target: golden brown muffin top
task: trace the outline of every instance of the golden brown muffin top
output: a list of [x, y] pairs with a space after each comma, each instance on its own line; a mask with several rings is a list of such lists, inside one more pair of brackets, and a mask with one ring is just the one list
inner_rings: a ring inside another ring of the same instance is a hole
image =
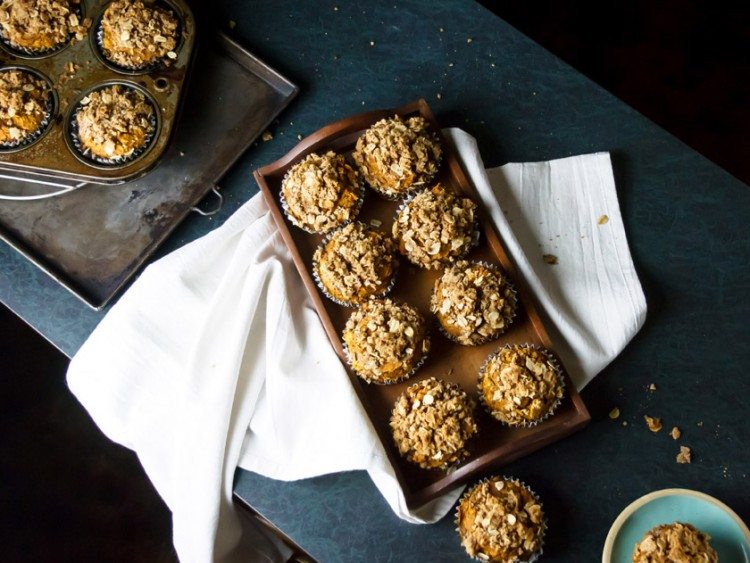
[[635, 547], [632, 559], [634, 563], [717, 563], [718, 555], [709, 543], [710, 537], [690, 524], [675, 522], [676, 523], [657, 526], [646, 533], [643, 538]]
[[126, 156], [142, 146], [147, 136], [153, 130], [152, 119], [155, 110], [140, 91], [117, 84], [102, 88], [91, 93], [81, 100], [82, 107], [76, 114], [78, 129], [78, 135], [82, 143], [87, 146], [101, 146], [106, 157]]
[[435, 284], [431, 300], [431, 309], [438, 317], [441, 324], [453, 340], [465, 345], [475, 345], [497, 336], [506, 330], [514, 315], [516, 307], [516, 296], [510, 284], [498, 269], [482, 263], [462, 260], [448, 267]]
[[397, 400], [391, 415], [390, 423], [395, 443], [401, 455], [425, 469], [438, 468], [446, 468], [467, 456], [466, 442], [478, 431], [473, 415], [474, 402], [458, 385], [432, 377], [416, 383], [408, 387]]
[[30, 134], [35, 132], [48, 113], [50, 92], [48, 85], [38, 77], [28, 72], [13, 69], [0, 72], [0, 122], [2, 131], [0, 131], [0, 142], [8, 142], [21, 141]]
[[476, 205], [471, 199], [457, 195], [439, 183], [430, 189], [417, 194], [400, 209], [393, 225], [393, 235], [399, 242], [399, 249], [412, 263], [423, 268], [432, 269], [468, 253], [475, 241], [476, 231], [475, 217]]
[[430, 342], [426, 335], [425, 321], [417, 309], [405, 303], [398, 303], [390, 299], [371, 299], [366, 302], [349, 317], [344, 330], [344, 338], [351, 363], [357, 374], [368, 382], [389, 383], [409, 374], [422, 358], [429, 352]]
[[540, 502], [529, 489], [516, 481], [494, 477], [475, 486], [461, 498], [458, 509], [458, 528], [462, 544], [469, 555], [482, 560], [503, 563], [511, 563], [517, 561], [526, 561], [539, 551], [542, 546], [544, 530], [544, 515]]
[[563, 396], [563, 388], [558, 369], [547, 351], [528, 346], [514, 346], [503, 348], [489, 358], [480, 372], [479, 383], [481, 397], [493, 416], [499, 420], [511, 425], [521, 425], [539, 420], [549, 413]]
[[298, 226], [309, 231], [325, 233], [350, 221], [356, 217], [362, 197], [359, 176], [342, 155], [330, 151], [322, 155], [311, 153], [289, 170], [282, 182], [282, 191], [290, 217]]
[[442, 150], [434, 135], [430, 133], [427, 121], [421, 117], [412, 117], [405, 120], [398, 116], [377, 122], [364, 132], [357, 142], [353, 157], [365, 179], [374, 189], [389, 198], [398, 198], [413, 190], [423, 187], [434, 177], [437, 172]]
[[0, 24], [4, 36], [11, 45], [34, 51], [43, 51], [55, 47], [68, 41], [71, 34], [75, 34], [76, 39], [80, 40], [84, 38], [91, 21], [87, 18], [82, 22], [77, 11], [78, 1], [70, 0], [5, 0], [0, 6]]
[[107, 6], [102, 18], [104, 56], [114, 63], [127, 68], [140, 68], [159, 59], [177, 59], [175, 50], [179, 40], [179, 23], [177, 17], [170, 11], [154, 5], [147, 5], [139, 0], [115, 0]]

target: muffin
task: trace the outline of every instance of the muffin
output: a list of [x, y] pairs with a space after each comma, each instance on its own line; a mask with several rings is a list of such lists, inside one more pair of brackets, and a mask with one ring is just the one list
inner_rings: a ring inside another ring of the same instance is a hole
[[457, 511], [457, 526], [462, 545], [470, 556], [479, 560], [500, 563], [517, 563], [533, 561], [541, 554], [546, 527], [544, 514], [540, 501], [530, 489], [517, 481], [498, 477], [491, 477], [475, 486], [465, 493], [459, 503]]
[[384, 233], [356, 221], [332, 233], [316, 251], [313, 257], [314, 274], [320, 288], [330, 299], [344, 306], [352, 306], [364, 303], [369, 297], [382, 297], [390, 291], [395, 280], [397, 264], [393, 241]]
[[364, 133], [357, 141], [353, 157], [367, 183], [377, 192], [388, 199], [398, 199], [413, 191], [427, 186], [437, 173], [442, 151], [436, 136], [429, 132], [429, 125], [423, 117], [412, 117], [405, 120], [398, 116], [392, 118], [380, 120], [368, 129]]
[[12, 47], [28, 53], [43, 53], [60, 47], [69, 41], [73, 34], [77, 40], [83, 39], [91, 22], [88, 18], [82, 21], [80, 15], [80, 2], [76, 0], [5, 0], [0, 6], [0, 29], [3, 40]]
[[80, 101], [81, 108], [75, 114], [76, 134], [84, 154], [90, 154], [99, 160], [114, 162], [129, 158], [147, 146], [153, 136], [155, 128], [155, 110], [143, 93], [136, 89], [117, 84], [93, 91]]
[[446, 269], [440, 278], [436, 279], [431, 300], [431, 310], [437, 317], [443, 331], [451, 340], [464, 345], [478, 345], [496, 338], [506, 331], [515, 315], [517, 301], [515, 292], [509, 282], [496, 267], [486, 263], [461, 260]]
[[40, 133], [49, 121], [50, 115], [52, 94], [48, 84], [38, 76], [27, 71], [15, 69], [0, 70], [0, 145], [9, 146], [16, 146], [31, 140]]
[[115, 0], [108, 5], [103, 14], [99, 34], [100, 44], [104, 57], [111, 62], [121, 67], [135, 70], [144, 68], [158, 62], [169, 61], [177, 58], [176, 49], [180, 38], [179, 21], [172, 11], [153, 4], [146, 5], [139, 0]]
[[289, 170], [282, 182], [281, 192], [282, 204], [290, 221], [295, 225], [309, 232], [324, 233], [348, 223], [356, 218], [361, 206], [364, 194], [358, 174], [347, 162], [344, 156], [330, 151], [322, 155], [311, 153]]
[[370, 383], [388, 384], [400, 381], [410, 376], [422, 364], [430, 349], [430, 344], [424, 319], [414, 307], [404, 303], [397, 303], [389, 299], [371, 299], [366, 302], [349, 317], [344, 330], [343, 336], [347, 357], [352, 368], [358, 376]]
[[434, 269], [455, 259], [465, 256], [477, 242], [478, 232], [476, 222], [476, 205], [471, 199], [457, 195], [439, 183], [431, 188], [416, 195], [402, 205], [398, 212], [393, 225], [393, 234], [398, 243], [399, 251], [417, 266], [428, 269]]
[[676, 523], [656, 526], [646, 533], [643, 538], [635, 547], [632, 559], [633, 563], [717, 563], [718, 555], [709, 542], [710, 536], [702, 532], [690, 524]]
[[398, 398], [391, 415], [390, 424], [395, 444], [403, 457], [425, 469], [446, 469], [455, 464], [468, 455], [467, 442], [478, 430], [473, 415], [474, 403], [470, 398], [458, 385], [434, 378], [429, 378], [409, 386]]
[[521, 346], [506, 346], [490, 356], [480, 370], [478, 387], [481, 400], [493, 417], [511, 426], [532, 426], [544, 419], [556, 409], [565, 390], [559, 366], [548, 351], [528, 345]]

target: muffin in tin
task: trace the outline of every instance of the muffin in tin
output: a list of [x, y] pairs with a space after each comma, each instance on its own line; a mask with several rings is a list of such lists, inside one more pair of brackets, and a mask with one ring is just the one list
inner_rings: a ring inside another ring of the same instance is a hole
[[477, 560], [498, 563], [526, 563], [534, 560], [541, 554], [546, 530], [546, 521], [542, 506], [536, 495], [527, 487], [516, 480], [498, 477], [492, 477], [479, 483], [466, 492], [460, 500], [457, 511], [457, 527], [461, 542], [467, 553]]
[[564, 386], [560, 368], [549, 351], [529, 345], [504, 346], [497, 352], [489, 356], [480, 370], [478, 386], [481, 400], [492, 416], [510, 426], [532, 426], [549, 416], [557, 408], [564, 393]]
[[309, 232], [324, 233], [348, 223], [356, 218], [362, 204], [363, 190], [358, 174], [343, 155], [330, 151], [320, 155], [313, 152], [289, 169], [282, 182], [281, 191], [282, 204], [287, 216], [293, 224]]
[[126, 69], [137, 70], [159, 63], [177, 59], [176, 51], [180, 38], [180, 21], [173, 11], [152, 3], [147, 4], [139, 0], [115, 0], [108, 5], [103, 14], [99, 31], [99, 40], [103, 55], [109, 62]]
[[47, 82], [33, 73], [20, 69], [13, 68], [0, 70], [0, 147], [14, 147], [28, 142], [40, 134], [49, 121], [52, 104], [52, 93]]
[[452, 340], [463, 345], [478, 345], [498, 337], [508, 329], [515, 315], [517, 303], [515, 291], [499, 269], [487, 263], [461, 260], [446, 268], [441, 277], [436, 280], [431, 299], [431, 310], [437, 317], [443, 331]]
[[147, 148], [155, 132], [155, 108], [142, 92], [135, 88], [119, 84], [113, 84], [95, 90], [80, 100], [80, 107], [74, 114], [76, 143], [84, 154], [93, 156], [95, 160], [106, 162], [122, 162], [135, 156]]
[[367, 183], [376, 191], [388, 199], [398, 199], [415, 190], [426, 187], [438, 171], [442, 150], [436, 136], [430, 132], [428, 123], [422, 116], [412, 117], [405, 120], [398, 116], [387, 119], [382, 119], [367, 129], [357, 141], [353, 157]]
[[410, 462], [414, 463], [425, 469], [446, 469], [456, 464], [468, 455], [467, 442], [477, 433], [477, 427], [474, 417], [474, 402], [458, 385], [432, 377], [418, 382], [408, 387], [397, 399], [390, 418], [390, 425], [395, 443], [401, 455]]
[[91, 21], [81, 17], [80, 2], [75, 0], [5, 0], [0, 6], [0, 33], [4, 41], [11, 47], [30, 54], [40, 54], [60, 48], [68, 42], [72, 36], [79, 40], [84, 38]]
[[346, 324], [343, 335], [347, 357], [352, 368], [357, 375], [369, 383], [388, 384], [400, 381], [412, 375], [423, 362], [429, 352], [430, 344], [425, 321], [417, 309], [405, 303], [399, 303], [389, 299], [370, 299], [353, 312]]
[[647, 532], [635, 547], [632, 558], [633, 563], [718, 563], [718, 554], [710, 544], [710, 536], [691, 525], [686, 523], [674, 522], [675, 523], [656, 526]]
[[384, 233], [359, 222], [351, 223], [332, 233], [316, 251], [313, 257], [313, 268], [316, 279], [320, 288], [330, 299], [344, 306], [353, 306], [361, 304], [371, 297], [382, 297], [390, 291], [395, 280], [397, 265], [393, 240]]
[[417, 266], [428, 269], [434, 269], [466, 255], [476, 243], [478, 238], [478, 231], [476, 219], [476, 205], [470, 198], [461, 196], [440, 184], [436, 184], [432, 188], [421, 192], [404, 202], [398, 211], [392, 229], [394, 237], [398, 243], [399, 251]]

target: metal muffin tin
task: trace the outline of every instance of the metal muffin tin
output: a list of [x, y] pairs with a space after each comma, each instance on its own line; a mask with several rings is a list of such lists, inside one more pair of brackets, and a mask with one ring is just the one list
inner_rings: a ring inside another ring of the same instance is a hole
[[[51, 123], [38, 139], [21, 147], [0, 149], [0, 170], [11, 174], [40, 176], [53, 179], [100, 184], [118, 184], [138, 178], [156, 166], [167, 148], [175, 126], [193, 57], [196, 37], [195, 22], [191, 10], [183, 0], [160, 0], [145, 3], [169, 8], [179, 19], [180, 38], [175, 51], [178, 57], [140, 70], [123, 69], [107, 61], [101, 51], [97, 37], [103, 13], [110, 1], [89, 0], [80, 4], [82, 17], [92, 19], [87, 38], [71, 42], [46, 54], [27, 55], [0, 40], [0, 70], [12, 67], [20, 67], [39, 75], [53, 85], [54, 113]], [[140, 90], [154, 106], [156, 120], [154, 136], [148, 146], [136, 157], [118, 164], [102, 164], [84, 156], [78, 151], [72, 138], [70, 124], [79, 102], [88, 93], [109, 84], [120, 84]], [[68, 73], [72, 62], [77, 68], [74, 74]]]

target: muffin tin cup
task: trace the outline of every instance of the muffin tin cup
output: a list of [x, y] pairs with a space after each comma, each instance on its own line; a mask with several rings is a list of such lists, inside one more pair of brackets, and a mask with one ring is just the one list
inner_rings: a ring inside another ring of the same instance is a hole
[[507, 332], [511, 327], [516, 319], [518, 307], [518, 299], [515, 286], [500, 268], [493, 264], [482, 260], [473, 260], [471, 264], [480, 264], [489, 269], [499, 274], [508, 286], [511, 292], [511, 297], [513, 304], [513, 309], [510, 316], [506, 318], [506, 325], [502, 330], [482, 338], [471, 343], [461, 342], [456, 336], [451, 334], [445, 329], [434, 311], [432, 311], [436, 318], [439, 330], [443, 336], [455, 343], [464, 346], [480, 346], [497, 339]]
[[[485, 360], [480, 368], [477, 383], [477, 389], [480, 401], [484, 409], [494, 420], [503, 425], [510, 428], [532, 428], [540, 424], [552, 416], [560, 405], [565, 395], [566, 387], [562, 368], [556, 358], [546, 348], [533, 344], [528, 344], [514, 345], [506, 344], [497, 351], [489, 355]], [[532, 421], [526, 421], [516, 424], [512, 424], [499, 419], [493, 414], [493, 410], [485, 401], [481, 386], [485, 371], [488, 363], [504, 349], [517, 348], [531, 348], [543, 353], [554, 370], [559, 384], [562, 391], [562, 397], [557, 398], [544, 415], [537, 419]]]
[[[50, 48], [35, 50], [12, 43], [6, 36], [4, 31], [0, 25], [0, 46], [11, 54], [20, 58], [29, 59], [43, 59], [55, 55], [70, 45], [75, 39], [75, 33], [70, 33], [66, 40]], [[80, 22], [84, 22], [84, 11], [83, 0], [78, 4], [69, 4], [78, 17]]]
[[[160, 110], [150, 93], [143, 88], [133, 83], [116, 80], [98, 84], [85, 92], [72, 104], [65, 125], [65, 137], [70, 149], [77, 158], [86, 164], [93, 167], [109, 169], [124, 167], [131, 164], [147, 154], [152, 147], [159, 134], [161, 126]], [[78, 135], [77, 114], [84, 108], [80, 101], [94, 92], [114, 85], [118, 85], [140, 92], [153, 109], [150, 120], [151, 128], [142, 147], [135, 149], [127, 155], [110, 158], [106, 158], [96, 155], [83, 145]]]
[[[403, 256], [413, 265], [424, 270], [436, 270], [448, 266], [457, 261], [463, 259], [470, 254], [472, 250], [478, 246], [481, 234], [477, 217], [475, 215], [473, 223], [472, 239], [470, 244], [462, 254], [454, 256], [449, 256], [444, 259], [428, 265], [419, 264], [413, 261], [409, 255], [399, 252]], [[418, 191], [410, 194], [401, 201], [394, 214], [393, 220], [395, 226], [398, 222], [398, 218], [401, 213], [420, 192]], [[394, 235], [394, 239], [400, 247], [400, 239]]]
[[[472, 491], [478, 486], [496, 479], [512, 482], [526, 489], [535, 499], [542, 509], [544, 516], [540, 524], [539, 541], [539, 548], [526, 559], [516, 559], [508, 563], [535, 563], [542, 555], [548, 527], [546, 513], [544, 513], [544, 506], [536, 492], [524, 482], [514, 477], [504, 476], [498, 477], [492, 476], [481, 479], [471, 487], [466, 489], [457, 503], [454, 520], [459, 537], [461, 540], [460, 529], [460, 506], [463, 501], [468, 498]], [[486, 559], [479, 556], [471, 556], [467, 554], [472, 559], [484, 563], [488, 563], [489, 558]]]
[[35, 76], [46, 84], [49, 95], [46, 111], [41, 122], [35, 131], [27, 134], [21, 139], [15, 141], [0, 143], [0, 153], [9, 153], [23, 150], [29, 147], [38, 141], [48, 131], [53, 119], [57, 112], [58, 102], [56, 93], [49, 78], [37, 71], [28, 67], [18, 65], [0, 68], [0, 72], [16, 70], [26, 72]]
[[[393, 256], [393, 261], [394, 265], [392, 275], [388, 285], [380, 292], [369, 295], [362, 301], [345, 301], [338, 298], [331, 294], [325, 286], [320, 276], [319, 269], [319, 264], [316, 258], [319, 254], [331, 240], [334, 235], [340, 230], [349, 224], [348, 223], [327, 233], [313, 255], [313, 265], [312, 270], [313, 278], [317, 286], [320, 290], [328, 299], [341, 306], [351, 308], [355, 308], [361, 306], [367, 299], [376, 298], [383, 298], [390, 294], [395, 285], [398, 274], [399, 263], [395, 250]], [[362, 223], [368, 230], [374, 228]]]

